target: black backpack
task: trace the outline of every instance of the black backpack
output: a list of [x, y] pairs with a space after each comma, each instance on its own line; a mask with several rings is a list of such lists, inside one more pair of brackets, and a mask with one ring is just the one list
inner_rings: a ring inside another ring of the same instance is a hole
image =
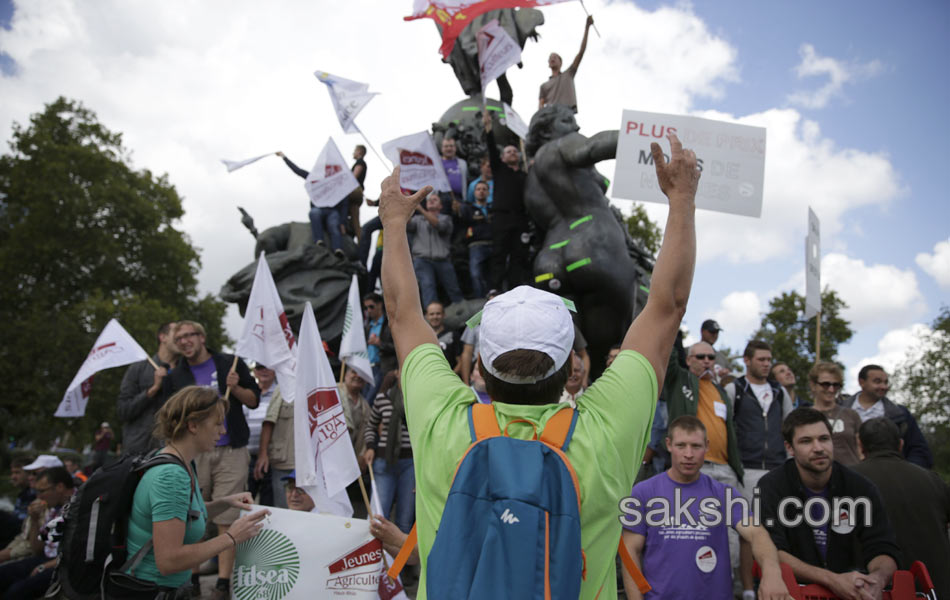
[[[126, 539], [135, 489], [147, 470], [152, 467], [167, 464], [177, 464], [188, 470], [183, 461], [173, 454], [158, 453], [150, 455], [128, 455], [107, 466], [100, 468], [81, 486], [64, 511], [64, 534], [59, 546], [59, 560], [56, 579], [66, 597], [75, 600], [93, 600], [101, 597], [104, 575], [113, 570], [123, 570], [139, 562], [152, 547], [151, 539], [130, 561], [127, 556]], [[196, 482], [191, 476], [191, 495], [195, 494]]]

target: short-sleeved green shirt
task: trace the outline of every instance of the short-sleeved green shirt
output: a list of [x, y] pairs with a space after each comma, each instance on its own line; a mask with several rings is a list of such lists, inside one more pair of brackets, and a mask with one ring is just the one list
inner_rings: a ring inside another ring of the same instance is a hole
[[[132, 556], [153, 537], [152, 523], [178, 518], [186, 524], [184, 544], [198, 543], [204, 535], [207, 519], [207, 511], [199, 488], [191, 495], [191, 481], [188, 473], [180, 464], [167, 464], [149, 468], [135, 489], [127, 536], [128, 557]], [[134, 576], [167, 587], [178, 587], [190, 579], [190, 569], [163, 577], [155, 564], [154, 550], [150, 550], [135, 570]], [[201, 517], [188, 521], [188, 510], [198, 511]]]
[[[658, 392], [655, 373], [649, 362], [639, 353], [624, 350], [594, 384], [577, 399], [578, 420], [567, 455], [578, 477], [581, 493], [582, 546], [587, 560], [587, 578], [582, 584], [580, 599], [616, 598], [615, 558], [621, 534], [619, 502], [630, 493], [639, 463], [647, 444]], [[405, 361], [401, 372], [409, 430], [413, 445], [416, 481], [416, 518], [419, 551], [422, 567], [418, 598], [425, 599], [425, 567], [443, 511], [457, 463], [471, 442], [467, 409], [475, 400], [474, 394], [449, 367], [440, 348], [432, 343], [414, 348]], [[526, 419], [542, 430], [548, 419], [563, 406], [558, 404], [535, 406], [496, 403], [494, 407], [501, 431], [514, 419]], [[514, 423], [508, 430], [508, 435], [521, 439], [531, 439], [535, 430], [526, 423]]]

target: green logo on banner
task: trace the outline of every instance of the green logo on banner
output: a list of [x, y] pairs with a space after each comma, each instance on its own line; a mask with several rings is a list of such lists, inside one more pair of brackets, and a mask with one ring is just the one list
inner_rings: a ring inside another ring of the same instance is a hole
[[300, 572], [300, 559], [294, 544], [284, 535], [276, 531], [267, 529], [255, 537], [241, 544], [237, 549], [235, 567], [232, 577], [233, 596], [239, 600], [281, 600], [292, 590]]

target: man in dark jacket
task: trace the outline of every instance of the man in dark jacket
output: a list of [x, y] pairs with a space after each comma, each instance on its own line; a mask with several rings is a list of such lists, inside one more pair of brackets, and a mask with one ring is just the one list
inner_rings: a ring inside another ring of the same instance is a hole
[[792, 458], [760, 479], [762, 522], [769, 530], [781, 561], [791, 566], [797, 579], [821, 584], [841, 598], [880, 598], [884, 585], [890, 581], [900, 559], [900, 553], [880, 495], [873, 484], [850, 469], [834, 461], [831, 425], [822, 413], [812, 408], [798, 408], [786, 416], [782, 429], [786, 448]]
[[887, 417], [876, 417], [863, 422], [858, 432], [858, 441], [864, 460], [851, 468], [871, 480], [877, 487], [883, 499], [884, 506], [902, 552], [902, 560], [898, 562], [901, 569], [908, 569], [913, 562], [919, 560], [927, 566], [934, 583], [937, 598], [950, 598], [950, 573], [946, 568], [950, 563], [950, 541], [948, 537], [948, 524], [950, 520], [950, 487], [933, 471], [922, 468], [907, 461], [901, 453], [902, 440], [897, 425]]
[[[188, 386], [195, 385], [216, 387], [222, 397], [229, 396], [229, 406], [225, 421], [226, 431], [219, 439], [214, 451], [201, 453], [196, 460], [198, 483], [206, 502], [212, 501], [245, 491], [250, 458], [247, 446], [250, 434], [243, 410], [244, 405], [252, 410], [259, 405], [261, 390], [245, 363], [236, 356], [211, 351], [206, 346], [206, 335], [202, 324], [192, 321], [180, 321], [176, 330], [174, 340], [183, 357], [166, 378], [164, 388], [167, 397]], [[229, 584], [234, 561], [234, 549], [229, 549], [219, 555], [215, 597], [229, 597]], [[212, 519], [218, 525], [218, 533], [223, 535], [238, 516], [238, 509], [229, 509]]]
[[898, 426], [903, 442], [903, 456], [910, 462], [930, 470], [934, 463], [931, 451], [914, 417], [906, 407], [898, 405], [886, 398], [889, 387], [889, 377], [881, 366], [873, 364], [863, 366], [859, 372], [858, 379], [862, 391], [850, 397], [841, 398], [843, 405], [851, 408], [857, 412], [863, 422], [875, 417], [886, 416]]
[[363, 396], [372, 407], [377, 391], [381, 384], [383, 375], [397, 367], [394, 342], [386, 319], [384, 303], [381, 295], [373, 292], [366, 294], [363, 298], [364, 322], [364, 329], [367, 339], [367, 354], [373, 370], [374, 381], [365, 387]]
[[146, 453], [159, 447], [160, 443], [151, 435], [155, 425], [155, 415], [164, 401], [164, 397], [161, 393], [164, 379], [168, 372], [177, 362], [179, 356], [177, 348], [174, 344], [175, 322], [168, 322], [161, 325], [157, 331], [158, 349], [151, 359], [159, 368], [153, 367], [153, 363], [145, 360], [132, 364], [127, 370], [121, 383], [117, 405], [117, 415], [122, 424], [122, 454], [131, 454]]

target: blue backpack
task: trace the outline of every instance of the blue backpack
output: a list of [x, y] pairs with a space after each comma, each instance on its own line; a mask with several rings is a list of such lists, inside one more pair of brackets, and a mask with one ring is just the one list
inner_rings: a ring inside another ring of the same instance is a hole
[[472, 444], [460, 460], [446, 503], [434, 544], [428, 558], [426, 588], [430, 598], [566, 598], [577, 599], [582, 579], [586, 575], [585, 558], [581, 548], [580, 497], [577, 477], [564, 453], [568, 448], [577, 418], [575, 411], [568, 405], [550, 418], [539, 439], [523, 440], [508, 437], [500, 432], [492, 404], [475, 404], [470, 408], [469, 419]]

